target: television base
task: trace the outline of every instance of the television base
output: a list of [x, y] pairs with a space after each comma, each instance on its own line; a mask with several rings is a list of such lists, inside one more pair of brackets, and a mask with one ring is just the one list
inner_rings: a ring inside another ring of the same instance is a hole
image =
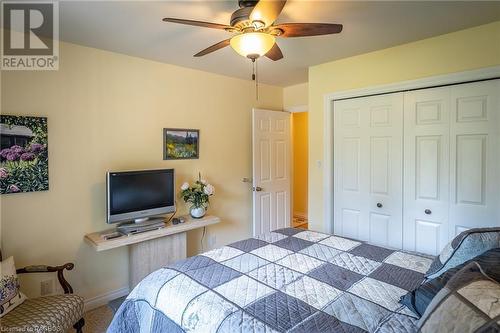
[[125, 235], [130, 235], [158, 229], [165, 227], [165, 218], [156, 218], [154, 219], [148, 219], [142, 222], [138, 223], [134, 222], [122, 224], [117, 227], [117, 231]]
[[129, 253], [129, 286], [131, 290], [144, 278], [152, 272], [161, 268], [178, 260], [185, 259], [187, 255], [186, 241], [186, 233], [192, 230], [201, 228], [220, 223], [220, 218], [208, 215], [200, 219], [194, 219], [189, 216], [183, 216], [185, 223], [174, 225], [170, 223], [159, 229], [139, 234], [126, 236], [110, 239], [106, 239], [102, 236], [115, 230], [107, 230], [91, 233], [84, 236], [85, 242], [89, 244], [98, 252], [105, 251], [122, 247], [128, 247]]

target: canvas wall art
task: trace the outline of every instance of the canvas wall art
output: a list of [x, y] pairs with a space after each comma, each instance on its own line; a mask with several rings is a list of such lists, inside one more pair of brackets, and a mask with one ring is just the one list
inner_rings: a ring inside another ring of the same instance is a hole
[[165, 128], [163, 135], [163, 155], [165, 160], [190, 159], [199, 159], [199, 130], [193, 129], [171, 129]]
[[0, 115], [0, 194], [24, 192], [44, 191], [49, 189], [48, 156], [48, 147], [47, 118], [42, 117]]

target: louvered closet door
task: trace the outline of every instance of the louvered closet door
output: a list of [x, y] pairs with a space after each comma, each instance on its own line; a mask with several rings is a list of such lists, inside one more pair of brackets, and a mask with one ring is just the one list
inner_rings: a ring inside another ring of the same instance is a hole
[[405, 161], [404, 166], [404, 249], [437, 255], [448, 241], [449, 179], [449, 126], [450, 104], [450, 87], [441, 88], [420, 90], [406, 93], [404, 97], [405, 101], [404, 110], [404, 135], [405, 139], [404, 148]]
[[398, 248], [402, 247], [402, 129], [403, 93], [396, 93], [387, 95], [346, 100], [334, 102], [334, 229], [335, 233], [347, 237], [368, 241], [375, 244]]
[[450, 168], [450, 238], [467, 229], [477, 227], [500, 226], [500, 213], [500, 119], [500, 80], [499, 80], [453, 86], [451, 90], [451, 122], [450, 129], [451, 133]]

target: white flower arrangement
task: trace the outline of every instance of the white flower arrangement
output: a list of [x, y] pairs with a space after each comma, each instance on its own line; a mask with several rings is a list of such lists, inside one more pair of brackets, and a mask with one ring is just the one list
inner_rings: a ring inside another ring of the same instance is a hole
[[181, 191], [180, 195], [186, 204], [190, 204], [191, 208], [208, 208], [209, 204], [209, 197], [215, 195], [215, 187], [207, 182], [206, 180], [199, 177], [192, 185], [185, 181], [180, 187]]

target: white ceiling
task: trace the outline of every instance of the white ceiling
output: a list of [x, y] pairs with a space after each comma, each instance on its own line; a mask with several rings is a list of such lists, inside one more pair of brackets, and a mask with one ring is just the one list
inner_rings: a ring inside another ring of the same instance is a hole
[[[299, 38], [277, 39], [285, 57], [281, 61], [274, 62], [266, 58], [259, 60], [260, 82], [285, 86], [307, 81], [307, 72], [309, 66], [380, 49], [495, 21], [500, 19], [500, 2], [460, 1], [389, 1], [385, 2], [373, 1], [311, 1], [289, 0], [277, 22], [307, 22], [340, 23], [344, 25], [343, 33], [336, 35]], [[251, 72], [251, 61], [238, 55], [229, 47], [200, 58], [193, 58], [193, 54], [229, 36], [228, 32], [161, 22], [162, 18], [167, 16], [228, 24], [232, 12], [238, 8], [237, 0], [225, 1], [64, 1], [60, 2], [60, 35], [62, 40], [97, 48], [240, 78], [249, 79]]]

